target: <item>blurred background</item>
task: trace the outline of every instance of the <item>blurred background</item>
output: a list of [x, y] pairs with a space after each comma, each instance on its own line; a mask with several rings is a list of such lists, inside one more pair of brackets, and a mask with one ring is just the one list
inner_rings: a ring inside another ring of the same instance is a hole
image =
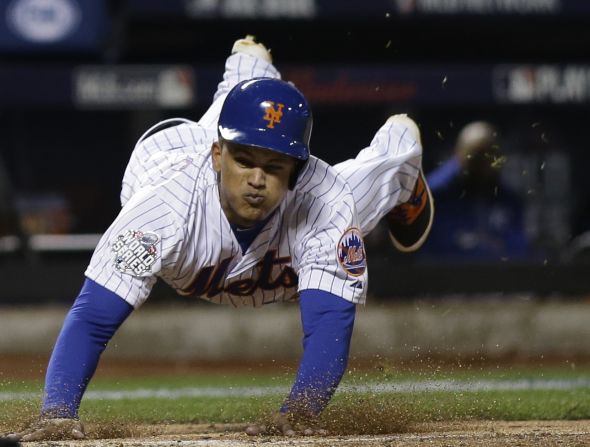
[[[76, 295], [95, 242], [119, 212], [120, 181], [132, 149], [140, 135], [157, 121], [177, 115], [197, 120], [209, 105], [234, 40], [251, 33], [272, 49], [275, 65], [309, 97], [315, 115], [312, 152], [332, 164], [357, 155], [391, 113], [409, 113], [421, 126], [424, 149], [424, 168], [432, 184], [438, 211], [432, 235], [422, 251], [408, 256], [396, 253], [381, 226], [367, 240], [371, 273], [371, 299], [387, 301], [419, 297], [490, 294], [499, 297], [517, 294], [542, 298], [584, 298], [590, 290], [585, 261], [590, 243], [590, 154], [587, 141], [590, 104], [590, 2], [574, 0], [210, 0], [2, 0], [0, 10], [0, 304], [69, 303]], [[152, 299], [181, 300], [159, 286]]]

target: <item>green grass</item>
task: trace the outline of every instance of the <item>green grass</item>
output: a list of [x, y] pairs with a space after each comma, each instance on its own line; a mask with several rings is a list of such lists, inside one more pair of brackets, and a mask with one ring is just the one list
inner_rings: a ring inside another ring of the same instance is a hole
[[[326, 413], [328, 418], [359, 417], [388, 420], [398, 418], [413, 420], [489, 419], [516, 420], [577, 419], [590, 418], [590, 389], [581, 388], [570, 390], [516, 390], [512, 391], [422, 392], [378, 394], [338, 392]], [[242, 422], [254, 420], [277, 409], [284, 395], [272, 395], [259, 397], [182, 397], [174, 399], [154, 398], [122, 400], [84, 400], [79, 415], [86, 420], [156, 423], [179, 422]], [[461, 381], [507, 381], [511, 380], [590, 379], [590, 369], [567, 366], [562, 368], [496, 368], [408, 371], [385, 368], [372, 372], [350, 370], [342, 383], [353, 386], [371, 383], [400, 383], [410, 381], [444, 380]], [[279, 372], [275, 374], [241, 374], [143, 377], [137, 378], [110, 378], [98, 377], [91, 384], [89, 391], [109, 390], [172, 389], [211, 387], [233, 388], [290, 386], [293, 375]], [[39, 398], [26, 401], [0, 401], [0, 431], [15, 420], [23, 420], [23, 415], [33, 417], [39, 410]], [[0, 392], [31, 392], [40, 395], [42, 388], [41, 381], [0, 381]]]

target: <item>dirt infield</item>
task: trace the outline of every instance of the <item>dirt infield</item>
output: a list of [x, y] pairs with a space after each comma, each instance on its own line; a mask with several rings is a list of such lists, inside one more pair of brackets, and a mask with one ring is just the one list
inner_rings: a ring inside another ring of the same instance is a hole
[[[134, 427], [132, 437], [103, 440], [99, 439], [80, 441], [27, 443], [26, 446], [35, 447], [59, 446], [70, 447], [165, 447], [169, 446], [194, 447], [247, 447], [276, 445], [295, 446], [343, 446], [350, 447], [373, 446], [422, 446], [426, 445], [435, 447], [452, 446], [533, 446], [538, 447], [561, 446], [590, 446], [590, 420], [581, 421], [482, 421], [417, 424], [410, 432], [386, 435], [368, 435], [282, 438], [278, 437], [249, 437], [243, 433], [244, 425], [175, 425]], [[89, 433], [96, 432], [97, 428], [89, 426]]]

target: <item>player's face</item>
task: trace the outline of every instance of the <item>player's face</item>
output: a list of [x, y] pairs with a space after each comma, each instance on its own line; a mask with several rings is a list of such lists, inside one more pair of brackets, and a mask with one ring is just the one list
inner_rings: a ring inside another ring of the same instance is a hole
[[295, 159], [273, 151], [224, 142], [213, 144], [212, 149], [213, 168], [219, 174], [220, 182], [219, 187], [221, 205], [229, 222], [244, 228], [250, 227], [261, 221], [270, 215], [280, 203], [288, 190], [289, 180], [295, 168]]

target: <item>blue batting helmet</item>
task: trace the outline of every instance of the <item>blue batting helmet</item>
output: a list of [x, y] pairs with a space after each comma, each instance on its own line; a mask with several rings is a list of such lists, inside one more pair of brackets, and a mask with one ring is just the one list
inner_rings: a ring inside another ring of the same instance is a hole
[[239, 83], [231, 89], [223, 104], [218, 123], [218, 134], [224, 140], [240, 144], [268, 149], [279, 152], [303, 161], [309, 158], [309, 143], [313, 121], [311, 110], [303, 94], [290, 83], [275, 78], [254, 78]]

